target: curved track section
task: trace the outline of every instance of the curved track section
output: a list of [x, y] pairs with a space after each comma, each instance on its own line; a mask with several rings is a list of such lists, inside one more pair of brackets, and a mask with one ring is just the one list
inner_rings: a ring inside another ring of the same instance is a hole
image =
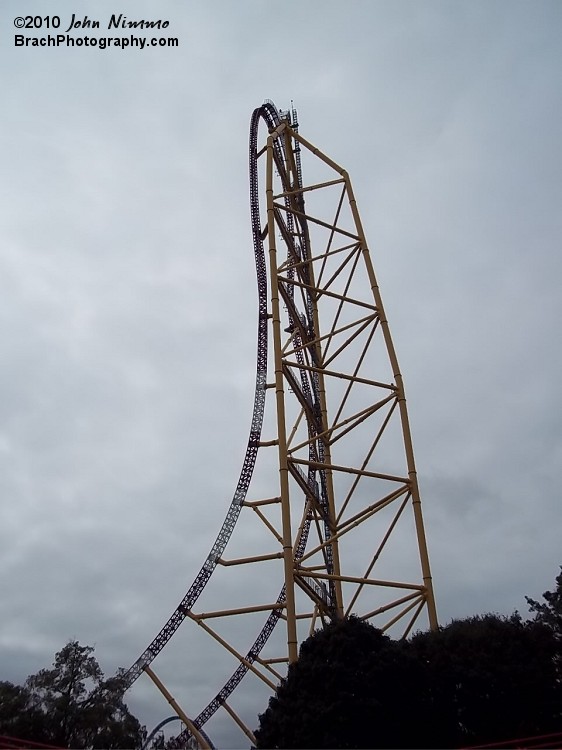
[[[209, 581], [232, 535], [249, 488], [257, 457], [264, 417], [266, 388], [268, 341], [268, 289], [264, 242], [266, 233], [262, 227], [260, 213], [258, 167], [258, 132], [262, 120], [270, 132], [281, 123], [280, 115], [273, 103], [267, 101], [254, 111], [251, 118], [249, 148], [250, 212], [258, 291], [258, 331], [255, 398], [248, 444], [240, 476], [234, 495], [219, 533], [204, 563], [192, 584], [162, 629], [124, 676], [125, 689], [129, 688], [145, 669], [164, 648], [194, 605]], [[225, 702], [249, 671], [249, 667], [259, 656], [274, 630], [281, 616], [281, 609], [273, 609], [245, 656], [223, 687], [193, 721], [199, 731]], [[289, 317], [296, 350], [304, 333], [313, 340], [315, 336], [312, 303], [309, 299], [304, 311], [299, 311], [293, 300], [294, 315]], [[286, 217], [286, 236], [295, 238], [288, 249], [288, 254], [301, 261], [309, 257], [306, 226], [294, 227], [292, 213], [288, 211]], [[303, 367], [300, 371], [301, 388], [314, 413], [319, 415], [318, 379]], [[290, 190], [284, 139], [279, 137], [275, 143], [275, 162], [284, 190]], [[311, 439], [310, 462], [323, 462], [323, 441], [314, 439], [322, 430], [319, 416], [318, 423], [309, 419], [308, 429]], [[309, 467], [306, 479], [309, 486], [319, 488], [322, 504], [327, 503], [324, 470]], [[311, 519], [310, 514], [303, 519], [296, 547], [297, 558], [303, 555], [308, 541]], [[302, 177], [298, 149], [294, 155], [296, 166], [296, 181], [302, 188]], [[191, 734], [186, 728], [176, 739], [177, 743], [185, 742]], [[277, 604], [285, 603], [286, 593], [284, 585], [277, 598]], [[324, 600], [331, 605], [334, 600], [332, 591], [324, 591]], [[296, 113], [292, 110], [292, 127], [297, 128]], [[298, 353], [299, 364], [305, 365], [302, 353]], [[331, 547], [326, 548], [326, 557], [331, 558]], [[331, 534], [326, 523], [325, 538]], [[326, 561], [327, 569], [331, 570], [331, 559]], [[293, 287], [286, 289], [289, 295], [293, 295]]]
[[[266, 388], [268, 339], [267, 304], [267, 273], [260, 216], [257, 159], [257, 139], [259, 122], [262, 118], [270, 130], [280, 124], [279, 112], [272, 103], [267, 102], [253, 112], [251, 121], [249, 155], [250, 183], [250, 209], [258, 292], [258, 327], [256, 383], [253, 412], [248, 444], [239, 480], [223, 524], [207, 558], [190, 587], [162, 629], [141, 655], [123, 676], [125, 689], [129, 688], [164, 648], [192, 608], [210, 579], [219, 559], [226, 548], [240, 514], [251, 480], [256, 461], [264, 416]], [[216, 698], [197, 719], [196, 726], [201, 726], [213, 713], [239, 682], [247, 671], [247, 667], [241, 665]], [[280, 615], [275, 610], [269, 617], [249, 653], [249, 657], [253, 661], [269, 637]], [[283, 162], [282, 145], [278, 142], [278, 162]], [[279, 601], [285, 596], [282, 591]]]

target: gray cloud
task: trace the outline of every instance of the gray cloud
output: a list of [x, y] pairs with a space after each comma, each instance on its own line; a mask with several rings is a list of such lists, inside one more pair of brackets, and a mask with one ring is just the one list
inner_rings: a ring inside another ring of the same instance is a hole
[[[126, 2], [121, 11], [131, 17], [166, 17], [181, 46], [174, 50], [23, 49], [12, 47], [11, 24], [21, 4], [7, 0], [1, 9], [5, 30], [1, 72], [3, 86], [0, 284], [0, 523], [2, 625], [0, 631], [1, 678], [18, 682], [45, 665], [70, 636], [93, 645], [106, 672], [131, 663], [154, 636], [186, 590], [208, 552], [236, 484], [249, 426], [255, 366], [256, 297], [247, 207], [247, 132], [250, 113], [267, 96], [284, 108], [294, 99], [304, 135], [350, 171], [406, 383], [440, 617], [444, 620], [477, 612], [525, 610], [524, 594], [536, 597], [552, 584], [558, 567], [560, 527], [556, 479], [560, 463], [560, 223], [560, 6], [555, 2], [455, 5], [439, 2], [290, 3], [291, 31], [274, 8], [258, 2], [197, 4]], [[190, 713], [198, 713], [234, 667], [187, 623], [157, 661], [157, 671]], [[147, 679], [138, 681], [128, 694], [131, 707], [150, 728], [170, 712]], [[262, 689], [250, 683], [232, 700], [252, 727], [267, 700]], [[247, 746], [244, 738], [219, 714], [208, 729], [217, 746]], [[84, 11], [103, 20], [119, 10], [102, 0]], [[208, 597], [236, 601], [239, 584], [226, 583]], [[67, 19], [78, 8], [60, 0], [49, 11]], [[232, 544], [242, 547], [252, 536], [248, 526]], [[42, 4], [33, 0], [25, 12], [45, 14]]]

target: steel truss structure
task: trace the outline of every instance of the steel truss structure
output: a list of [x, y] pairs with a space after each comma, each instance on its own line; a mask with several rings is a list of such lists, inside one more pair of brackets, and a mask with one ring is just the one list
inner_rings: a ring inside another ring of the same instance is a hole
[[[250, 134], [250, 207], [258, 291], [258, 334], [256, 388], [250, 435], [240, 478], [220, 532], [196, 578], [164, 627], [124, 676], [127, 688], [145, 671], [156, 681], [150, 665], [185, 619], [196, 624], [233, 659], [234, 671], [200, 714], [188, 722], [184, 740], [192, 733], [201, 746], [213, 746], [202, 728], [219, 708], [225, 709], [251, 741], [254, 735], [227, 700], [248, 671], [273, 691], [287, 664], [297, 659], [299, 643], [321, 623], [355, 614], [386, 631], [406, 636], [424, 612], [431, 628], [438, 627], [404, 387], [348, 173], [300, 135], [295, 111], [280, 112], [268, 101], [252, 114]], [[209, 583], [222, 574], [215, 605], [228, 590], [234, 599], [207, 611], [194, 608]], [[225, 557], [228, 542], [232, 545], [235, 557]], [[266, 621], [255, 627], [259, 615]], [[255, 470], [262, 461], [262, 476]]]

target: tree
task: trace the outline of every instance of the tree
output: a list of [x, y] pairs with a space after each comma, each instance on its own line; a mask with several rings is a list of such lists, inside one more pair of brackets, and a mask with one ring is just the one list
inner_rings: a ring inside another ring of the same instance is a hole
[[12, 731], [6, 722], [0, 722], [0, 732], [20, 737], [26, 740], [48, 743], [60, 747], [89, 748], [124, 748], [139, 747], [142, 743], [145, 732], [136, 718], [131, 715], [123, 701], [124, 688], [120, 671], [115, 677], [105, 679], [97, 661], [92, 655], [94, 648], [87, 646], [82, 646], [76, 641], [71, 641], [56, 655], [52, 668], [41, 670], [27, 679], [25, 686], [21, 688], [14, 686], [0, 694], [0, 718], [11, 700]]
[[33, 696], [26, 687], [18, 686], [3, 680], [0, 684], [0, 734], [14, 737], [33, 738], [39, 742], [47, 742], [48, 733], [45, 724], [44, 715], [41, 710], [34, 705]]
[[290, 666], [287, 677], [270, 700], [268, 709], [259, 717], [260, 725], [256, 733], [257, 748], [346, 748], [393, 747], [397, 736], [401, 737], [401, 746], [416, 747], [415, 722], [405, 722], [402, 708], [406, 692], [414, 690], [414, 684], [405, 680], [416, 673], [416, 665], [410, 663], [402, 643], [393, 641], [367, 623], [353, 617], [347, 620], [338, 621], [315, 633], [302, 644], [298, 661]]
[[259, 717], [260, 726], [256, 732], [257, 748], [461, 747], [556, 731], [560, 728], [562, 693], [553, 658], [557, 648], [552, 631], [540, 622], [523, 623], [518, 614], [508, 618], [487, 615], [454, 622], [438, 631], [418, 634], [409, 641], [393, 641], [366, 623], [353, 618], [335, 623], [316, 633], [303, 643], [298, 661], [292, 665], [265, 713]]
[[558, 640], [562, 640], [562, 572], [556, 577], [556, 590], [552, 592], [548, 591], [543, 594], [546, 603], [540, 603], [528, 597], [525, 597], [529, 607], [530, 611], [535, 613], [535, 621], [542, 623], [553, 630]]
[[[523, 622], [517, 613], [508, 618], [489, 614], [455, 621], [438, 631], [418, 634], [410, 641], [409, 648], [416, 661], [423, 666], [425, 687], [423, 699], [425, 716], [434, 733], [435, 747], [455, 747], [485, 744], [559, 731], [561, 719], [562, 693], [555, 664], [556, 643], [551, 631], [541, 623]], [[424, 736], [424, 746], [431, 746], [432, 736]]]

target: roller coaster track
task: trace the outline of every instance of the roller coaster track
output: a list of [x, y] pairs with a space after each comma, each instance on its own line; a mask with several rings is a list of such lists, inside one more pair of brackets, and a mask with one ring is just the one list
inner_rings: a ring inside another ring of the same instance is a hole
[[[287, 251], [286, 259], [276, 273], [277, 290], [285, 307], [287, 340], [284, 348], [283, 373], [285, 387], [293, 394], [300, 413], [291, 440], [302, 417], [307, 458], [287, 460], [287, 474], [303, 497], [300, 525], [291, 543], [296, 582], [314, 604], [313, 624], [317, 616], [323, 621], [343, 615], [342, 582], [359, 586], [349, 608], [367, 584], [410, 590], [409, 594], [367, 614], [365, 618], [402, 606], [401, 614], [390, 621], [388, 626], [415, 608], [408, 629], [426, 604], [432, 628], [436, 620], [406, 414], [400, 376], [374, 279], [370, 282], [376, 305], [356, 301], [348, 295], [350, 281], [340, 294], [334, 293], [331, 278], [318, 293], [319, 282], [311, 276], [315, 260], [311, 246], [309, 221], [323, 224], [308, 216], [304, 198], [305, 191], [325, 186], [303, 187], [300, 153], [302, 143], [311, 151], [311, 145], [298, 136], [296, 111], [281, 113], [268, 100], [252, 113], [249, 145], [250, 213], [258, 292], [258, 324], [255, 395], [248, 443], [237, 486], [222, 526], [197, 576], [164, 626], [123, 677], [124, 690], [129, 688], [157, 657], [186, 618], [202, 622], [191, 611], [219, 565], [246, 501], [262, 439], [266, 399], [268, 363], [268, 330], [272, 316], [268, 299], [268, 272], [264, 244], [266, 236], [272, 246], [272, 225], [280, 232]], [[383, 332], [396, 382], [382, 383], [357, 377], [364, 353], [351, 375], [332, 373], [326, 366], [328, 348], [342, 331], [352, 330], [344, 347], [372, 323], [371, 338], [378, 326]], [[370, 579], [371, 571], [409, 499], [413, 504], [424, 581], [422, 585]], [[337, 520], [334, 508], [333, 473], [351, 470], [331, 464], [330, 443], [334, 442], [388, 404], [390, 410], [362, 466], [354, 471], [357, 476]], [[340, 571], [338, 541], [354, 526], [399, 500], [400, 506], [366, 573], [358, 578], [344, 576]], [[285, 582], [258, 635], [227, 682], [192, 722], [211, 748], [213, 745], [201, 728], [226, 701], [259, 657], [281, 617], [291, 619], [285, 568]], [[368, 461], [395, 407], [401, 414], [409, 473], [404, 478], [368, 471]], [[257, 150], [260, 121], [270, 133], [271, 157], [281, 186], [276, 203], [268, 198], [268, 222], [262, 226], [258, 161], [266, 149]], [[398, 487], [349, 520], [339, 521], [359, 480], [373, 478], [398, 483]], [[354, 382], [382, 388], [386, 395], [379, 402], [351, 417], [340, 418]], [[332, 426], [327, 422], [324, 378], [334, 374], [350, 382]], [[356, 234], [337, 228], [339, 207], [325, 254], [330, 255], [333, 238], [338, 232], [351, 238], [350, 244], [334, 252], [348, 252], [355, 265], [366, 248], [359, 229]], [[322, 336], [318, 324], [318, 301], [321, 296], [332, 298], [339, 307], [329, 335]], [[351, 302], [368, 314], [357, 323], [338, 324], [344, 302]], [[342, 183], [354, 210], [354, 201], [345, 171], [337, 168], [344, 177], [325, 184]], [[317, 547], [306, 553], [311, 527], [317, 532]], [[301, 564], [315, 553], [320, 556], [321, 564], [309, 568]], [[177, 741], [184, 742], [191, 736], [187, 728]], [[320, 346], [323, 340], [327, 341], [322, 355]], [[329, 166], [338, 166], [323, 156]], [[341, 266], [351, 266], [347, 259]]]
[[260, 216], [256, 158], [257, 131], [259, 119], [263, 118], [269, 128], [275, 128], [279, 123], [279, 114], [272, 104], [266, 103], [252, 114], [250, 136], [250, 208], [258, 291], [258, 322], [256, 382], [252, 419], [247, 448], [240, 476], [223, 524], [203, 565], [186, 593], [162, 629], [133, 665], [128, 669], [123, 678], [125, 687], [129, 688], [168, 643], [198, 599], [210, 579], [219, 559], [226, 547], [240, 515], [242, 504], [245, 500], [255, 466], [264, 419], [268, 340], [267, 313], [267, 273]]
[[[254, 111], [251, 119], [249, 153], [250, 191], [250, 209], [258, 292], [258, 326], [256, 382], [252, 420], [247, 448], [239, 480], [224, 521], [209, 554], [192, 584], [162, 629], [137, 660], [123, 676], [125, 689], [129, 688], [162, 650], [172, 637], [196, 602], [210, 579], [219, 559], [223, 553], [233, 532], [249, 488], [257, 455], [264, 417], [268, 343], [267, 278], [260, 213], [257, 165], [257, 143], [259, 120], [263, 119], [270, 131], [280, 124], [279, 113], [272, 103], [267, 102]], [[224, 702], [248, 672], [247, 663], [252, 663], [260, 653], [279, 620], [280, 611], [274, 608], [246, 656], [246, 663], [241, 663], [217, 695], [193, 721], [199, 730]], [[278, 140], [276, 160], [280, 174], [286, 178], [282, 145]], [[302, 529], [298, 545], [298, 550], [301, 555], [307, 543], [309, 520]], [[302, 370], [303, 391], [311, 401], [308, 375]], [[285, 586], [277, 597], [277, 604], [285, 601]], [[308, 481], [314, 482], [314, 470], [310, 470]], [[311, 459], [318, 458], [312, 451]], [[289, 232], [293, 228], [289, 222]]]

